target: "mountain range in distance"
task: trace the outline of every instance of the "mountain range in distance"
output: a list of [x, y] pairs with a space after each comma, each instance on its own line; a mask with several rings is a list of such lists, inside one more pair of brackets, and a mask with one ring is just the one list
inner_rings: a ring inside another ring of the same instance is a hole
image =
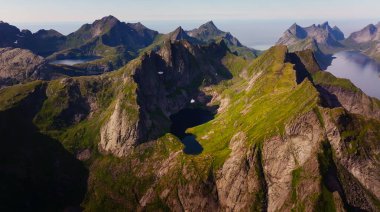
[[[380, 100], [367, 95], [347, 79], [338, 78], [323, 69], [334, 52], [354, 49], [375, 58], [371, 53], [374, 45], [378, 43], [378, 26], [371, 25], [346, 38], [338, 27], [330, 27], [328, 23], [303, 28], [295, 24], [279, 39], [278, 44], [263, 52], [246, 47], [230, 33], [219, 30], [212, 21], [188, 31], [180, 27], [167, 34], [161, 34], [138, 23], [123, 23], [111, 15], [89, 24], [66, 36], [52, 30], [43, 30], [33, 33], [4, 23], [0, 25], [0, 178], [3, 183], [0, 187], [0, 211], [258, 211], [380, 211]], [[53, 64], [56, 60], [94, 58], [94, 60], [75, 65]]]
[[371, 24], [356, 32], [354, 32], [346, 38], [341, 30], [337, 26], [331, 27], [328, 22], [326, 22], [320, 25], [313, 25], [305, 28], [295, 24], [285, 31], [282, 37], [278, 40], [277, 44], [287, 45], [290, 51], [296, 51], [308, 49], [313, 49], [320, 64], [324, 69], [331, 64], [332, 54], [342, 51], [349, 50], [357, 50], [379, 62], [380, 48], [380, 22], [376, 25]]

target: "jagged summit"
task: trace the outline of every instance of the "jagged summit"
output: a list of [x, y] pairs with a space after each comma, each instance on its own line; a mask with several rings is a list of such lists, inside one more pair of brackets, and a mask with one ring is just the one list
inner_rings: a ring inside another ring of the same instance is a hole
[[282, 37], [278, 40], [277, 44], [281, 44], [289, 46], [299, 45], [303, 41], [307, 39], [313, 39], [320, 45], [325, 46], [329, 48], [341, 47], [340, 41], [344, 41], [344, 34], [337, 26], [331, 27], [328, 22], [324, 22], [324, 23], [316, 25], [314, 24], [310, 26], [306, 27], [302, 27], [296, 24], [296, 23], [292, 25], [289, 29], [285, 31]]
[[294, 35], [299, 38], [304, 39], [302, 38], [306, 38], [307, 34], [307, 32], [300, 26], [296, 23], [294, 23], [288, 30], [289, 33]]
[[180, 26], [172, 32], [170, 34], [170, 40], [172, 41], [183, 40], [187, 40], [191, 39], [191, 38], [181, 26]]
[[208, 21], [208, 22], [200, 26], [199, 29], [209, 30], [214, 31], [223, 32], [217, 28], [213, 21]]
[[327, 21], [323, 23], [318, 25], [318, 27], [322, 28], [329, 29], [331, 28], [328, 21]]
[[201, 40], [207, 41], [217, 38], [215, 37], [220, 37], [225, 35], [227, 33], [222, 31], [217, 28], [213, 21], [206, 22], [208, 23], [203, 24], [198, 28], [188, 31], [188, 34], [191, 36]]

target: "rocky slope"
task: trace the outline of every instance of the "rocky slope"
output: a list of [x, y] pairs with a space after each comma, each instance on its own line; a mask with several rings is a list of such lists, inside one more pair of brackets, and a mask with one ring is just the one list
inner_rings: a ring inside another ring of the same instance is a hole
[[344, 35], [339, 28], [335, 26], [332, 28], [327, 21], [320, 25], [314, 25], [304, 28], [296, 24], [292, 25], [288, 30], [284, 32], [283, 36], [278, 40], [277, 44], [280, 44], [290, 46], [296, 46], [301, 44], [303, 40], [307, 39], [311, 39], [317, 43], [321, 48], [325, 48], [325, 50], [341, 47], [343, 46], [340, 42], [344, 40]]
[[380, 23], [379, 23], [375, 25], [371, 24], [363, 28], [363, 29], [353, 33], [349, 36], [345, 42], [345, 44], [351, 48], [359, 50], [363, 52], [370, 57], [375, 59], [380, 62]]
[[[4, 209], [18, 207], [25, 209], [72, 209], [80, 205], [87, 211], [171, 210], [176, 211], [291, 211], [350, 211], [356, 209], [379, 211], [379, 163], [380, 119], [377, 115], [380, 109], [380, 101], [366, 96], [348, 81], [335, 78], [321, 70], [312, 51], [291, 52], [284, 46], [275, 46], [253, 61], [231, 53], [224, 41], [204, 45], [194, 45], [185, 39], [178, 41], [165, 42], [153, 51], [145, 53], [117, 71], [96, 76], [72, 77], [44, 82], [37, 81], [0, 90], [0, 123], [19, 122], [19, 111], [29, 112], [23, 119], [27, 124], [29, 145], [12, 148], [12, 155], [21, 155], [32, 147], [39, 149], [34, 142], [40, 141], [40, 145], [47, 144], [37, 136], [43, 136], [61, 144], [49, 157], [39, 158], [37, 152], [19, 160], [26, 168], [44, 159], [49, 169], [37, 168], [30, 177], [17, 169], [8, 173], [5, 180], [16, 179], [4, 189], [7, 194], [18, 184], [29, 183], [31, 187], [24, 187], [29, 193], [33, 187], [41, 188], [39, 182], [29, 180], [46, 174], [44, 170], [57, 174], [46, 178], [49, 183], [42, 188], [49, 188], [49, 195], [32, 199], [28, 196], [17, 199], [11, 191]], [[215, 119], [187, 130], [202, 147], [202, 152], [196, 156], [183, 153], [184, 144], [168, 130], [171, 124], [170, 115], [189, 107], [202, 108], [216, 112]], [[1, 133], [6, 132], [1, 144], [8, 146], [14, 145], [12, 138], [16, 136], [11, 125], [1, 124]], [[0, 160], [0, 171], [14, 165], [11, 160]], [[50, 199], [54, 200], [51, 205], [40, 206]], [[63, 154], [52, 154], [59, 150], [65, 150]], [[33, 110], [27, 106], [33, 100]], [[18, 204], [30, 201], [36, 204]], [[191, 99], [196, 100], [196, 104], [191, 104]], [[59, 179], [53, 176], [68, 176]]]
[[332, 28], [327, 21], [321, 25], [313, 25], [305, 28], [300, 26], [294, 23], [289, 29], [285, 31], [283, 35], [277, 42], [278, 45], [287, 45], [290, 51], [300, 51], [304, 50], [309, 49], [313, 50], [316, 58], [320, 66], [324, 70], [331, 64], [332, 60], [332, 53], [342, 50], [346, 47], [342, 44], [344, 40], [344, 35], [339, 28], [335, 26]]
[[44, 75], [43, 71], [46, 67], [46, 61], [41, 57], [34, 54], [30, 51], [16, 48], [2, 48], [0, 51], [0, 87], [7, 85], [11, 85], [28, 80], [35, 80], [39, 78]]
[[357, 44], [362, 44], [367, 43], [372, 41], [376, 41], [380, 40], [380, 30], [379, 32], [380, 23], [379, 23], [376, 25], [370, 24], [362, 29], [356, 32], [354, 32], [349, 36], [347, 40], [353, 42]]

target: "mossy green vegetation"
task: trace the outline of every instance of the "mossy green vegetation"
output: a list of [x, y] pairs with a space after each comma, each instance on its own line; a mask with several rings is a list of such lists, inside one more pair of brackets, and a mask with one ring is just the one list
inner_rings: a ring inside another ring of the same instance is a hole
[[297, 187], [298, 187], [301, 180], [302, 168], [300, 167], [292, 171], [292, 179], [291, 183], [292, 191], [291, 198], [293, 202], [296, 202], [297, 200], [297, 195], [298, 197], [297, 191]]
[[368, 155], [368, 151], [373, 152], [374, 158], [379, 158], [380, 154], [376, 154], [374, 151], [380, 140], [380, 132], [377, 130], [380, 129], [380, 122], [376, 120], [371, 119], [369, 120], [364, 118], [359, 115], [355, 115], [349, 114], [351, 115], [345, 115], [340, 118], [340, 126], [341, 136], [345, 143], [347, 153], [355, 156], [364, 158]]
[[225, 88], [221, 95], [225, 98], [229, 99], [230, 105], [223, 113], [217, 115], [213, 121], [207, 123], [189, 130], [189, 133], [196, 135], [204, 150], [202, 154], [207, 154], [212, 155], [215, 169], [221, 166], [230, 153], [229, 143], [232, 137], [239, 132], [243, 132], [247, 137], [247, 145], [258, 144], [274, 136], [283, 134], [285, 125], [297, 116], [312, 110], [316, 106], [319, 101], [318, 93], [313, 86], [310, 81], [306, 80], [297, 86], [295, 72], [291, 64], [283, 63], [286, 51], [286, 47], [280, 46], [271, 49], [254, 61], [247, 71], [249, 77], [261, 72], [260, 76], [251, 86], [249, 80], [242, 79], [231, 87]]
[[46, 134], [60, 141], [69, 150], [73, 153], [88, 148], [97, 151], [97, 144], [100, 139], [100, 129], [111, 115], [118, 100], [128, 115], [131, 121], [137, 121], [138, 117], [138, 109], [136, 92], [137, 86], [130, 76], [132, 72], [139, 64], [137, 59], [118, 71], [98, 76], [86, 76], [60, 79], [49, 82], [46, 89], [46, 93], [47, 97], [38, 113], [34, 118], [34, 122], [39, 129]]
[[321, 192], [318, 197], [318, 199], [315, 206], [316, 211], [327, 211], [331, 212], [336, 211], [335, 203], [334, 198], [332, 192], [328, 190], [325, 183], [326, 183], [327, 179], [326, 179], [328, 174], [335, 173], [331, 171], [334, 171], [336, 168], [333, 159], [333, 153], [329, 141], [323, 141], [321, 145], [322, 145], [322, 150], [318, 155], [318, 160], [320, 173], [322, 177], [321, 184]]
[[315, 84], [319, 84], [323, 85], [340, 87], [349, 91], [355, 92], [359, 92], [361, 90], [355, 86], [352, 82], [347, 79], [338, 78], [336, 77], [332, 74], [328, 72], [323, 71], [319, 71], [312, 75], [313, 81]]
[[298, 191], [298, 188], [301, 182], [303, 173], [303, 170], [300, 166], [292, 171], [291, 191], [291, 201], [292, 201], [294, 205], [293, 206], [292, 211], [305, 211], [305, 208], [303, 203], [298, 201], [300, 199]]
[[[183, 154], [179, 155], [173, 162], [179, 165], [168, 171], [169, 173], [166, 178], [157, 182], [155, 177], [157, 173], [154, 173], [154, 167], [161, 161], [167, 160], [170, 154], [174, 152], [181, 152], [183, 146], [174, 136], [167, 134], [158, 140], [138, 147], [140, 149], [127, 157], [123, 158], [116, 158], [110, 155], [106, 156], [101, 156], [96, 159], [90, 167], [91, 173], [89, 180], [89, 191], [83, 205], [87, 211], [99, 211], [112, 209], [114, 211], [118, 211], [133, 210], [137, 208], [139, 204], [138, 200], [142, 198], [149, 189], [153, 188], [152, 192], [156, 193], [160, 193], [169, 188], [174, 186], [178, 183], [180, 172], [177, 170], [181, 168], [181, 162]], [[147, 206], [152, 210], [161, 210], [168, 207], [159, 199], [157, 199]]]
[[22, 84], [17, 85], [1, 89], [0, 90], [0, 111], [3, 111], [13, 107], [22, 100], [29, 96], [30, 95], [39, 87], [43, 85], [43, 81], [33, 81], [33, 82]]

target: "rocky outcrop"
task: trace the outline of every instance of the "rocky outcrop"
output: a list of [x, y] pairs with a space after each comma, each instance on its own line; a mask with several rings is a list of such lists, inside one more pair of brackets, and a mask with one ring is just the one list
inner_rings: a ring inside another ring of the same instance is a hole
[[[308, 177], [318, 177], [319, 173], [318, 168], [317, 154], [323, 138], [323, 130], [316, 115], [311, 112], [298, 118], [286, 127], [286, 134], [282, 137], [274, 137], [264, 143], [263, 150], [263, 168], [268, 188], [268, 211], [278, 211], [290, 207], [286, 205], [293, 193], [296, 185], [292, 184], [292, 180], [296, 177], [300, 178], [300, 176], [294, 176], [294, 172], [298, 169], [310, 174]], [[319, 189], [319, 181], [315, 181], [308, 184], [308, 188], [304, 188], [300, 196], [296, 196], [299, 202], [310, 197], [313, 193]], [[313, 208], [313, 204], [309, 203], [308, 208]]]
[[120, 100], [116, 104], [113, 113], [107, 123], [101, 128], [100, 135], [100, 140], [99, 147], [101, 150], [119, 157], [127, 156], [137, 144], [139, 140], [139, 122], [136, 122], [136, 119], [131, 117], [121, 105]]
[[184, 31], [182, 27], [178, 27], [178, 28], [173, 31], [174, 32], [169, 33], [169, 40], [173, 42], [175, 41], [186, 40], [193, 43], [197, 43], [200, 42], [191, 37]]
[[322, 89], [321, 93], [330, 106], [335, 106], [340, 104], [342, 106], [351, 113], [356, 114], [362, 115], [368, 118], [372, 118], [380, 120], [380, 107], [376, 100], [368, 96], [359, 90], [354, 91], [346, 89], [341, 87], [330, 85], [321, 85]]
[[[376, 200], [380, 198], [380, 178], [378, 174], [380, 171], [379, 159], [371, 156], [376, 155], [380, 152], [377, 138], [374, 136], [379, 132], [370, 131], [374, 129], [364, 129], [359, 120], [353, 116], [348, 114], [344, 112], [335, 112], [336, 115], [332, 115], [327, 112], [323, 113], [324, 121], [325, 119], [326, 134], [329, 141], [334, 152], [334, 159], [337, 164], [339, 173], [339, 177], [346, 194], [348, 203], [354, 207], [364, 209], [368, 211], [377, 211]], [[352, 132], [357, 131], [362, 131], [364, 130], [368, 130], [362, 141], [360, 146], [354, 146], [356, 142], [361, 142], [354, 139], [362, 139], [356, 137]], [[346, 134], [351, 132], [352, 135], [347, 138]]]
[[44, 69], [46, 65], [45, 60], [41, 57], [34, 54], [31, 51], [17, 48], [4, 48], [0, 50], [0, 87], [6, 85], [10, 85], [14, 84], [28, 80], [33, 80], [43, 78], [46, 73], [44, 73]]
[[251, 209], [254, 205], [260, 203], [252, 201], [256, 199], [256, 195], [261, 191], [266, 190], [262, 186], [260, 176], [261, 173], [258, 172], [261, 161], [257, 161], [260, 153], [259, 148], [255, 147], [251, 149], [246, 149], [247, 141], [246, 134], [239, 132], [230, 141], [231, 156], [224, 163], [222, 168], [218, 171], [216, 179], [216, 187], [217, 187], [219, 203], [224, 211], [242, 211]]

